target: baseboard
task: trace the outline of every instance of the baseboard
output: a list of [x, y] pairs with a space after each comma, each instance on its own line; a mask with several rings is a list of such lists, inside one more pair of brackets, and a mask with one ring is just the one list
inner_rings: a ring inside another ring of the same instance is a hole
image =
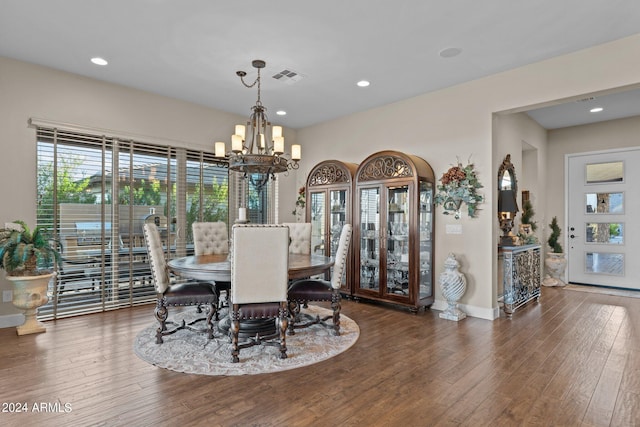
[[0, 315], [0, 328], [7, 328], [14, 327], [24, 324], [25, 318], [23, 314], [17, 313], [19, 314]]
[[[499, 307], [491, 309], [489, 309], [472, 305], [463, 304], [459, 304], [458, 307], [470, 317], [474, 317], [492, 321], [500, 317], [500, 311]], [[431, 308], [435, 310], [444, 311], [448, 305], [446, 301], [442, 300], [435, 300]]]

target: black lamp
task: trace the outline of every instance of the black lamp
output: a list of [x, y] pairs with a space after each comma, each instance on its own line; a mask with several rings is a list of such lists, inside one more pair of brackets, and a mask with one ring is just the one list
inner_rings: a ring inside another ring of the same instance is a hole
[[501, 238], [501, 246], [514, 246], [514, 240], [511, 231], [514, 225], [515, 214], [519, 211], [517, 203], [515, 190], [500, 190], [498, 196], [498, 210], [500, 217], [500, 228], [503, 232], [503, 236]]

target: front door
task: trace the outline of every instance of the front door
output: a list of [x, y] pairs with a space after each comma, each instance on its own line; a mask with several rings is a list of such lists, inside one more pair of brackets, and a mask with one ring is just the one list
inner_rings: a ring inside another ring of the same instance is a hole
[[568, 246], [568, 281], [574, 283], [634, 289], [640, 289], [640, 264], [637, 260], [640, 250], [640, 226], [637, 221], [640, 210], [640, 193], [636, 187], [640, 181], [640, 148], [593, 153], [569, 155], [567, 172], [568, 180], [568, 220], [566, 229]]

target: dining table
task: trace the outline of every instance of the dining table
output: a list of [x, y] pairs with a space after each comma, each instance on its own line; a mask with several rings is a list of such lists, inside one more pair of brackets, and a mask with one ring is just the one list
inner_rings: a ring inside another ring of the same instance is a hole
[[[186, 278], [207, 281], [231, 282], [231, 262], [228, 254], [210, 254], [208, 255], [195, 255], [175, 258], [168, 261], [168, 267], [176, 275]], [[289, 261], [288, 266], [289, 280], [293, 280], [321, 274], [328, 274], [331, 268], [334, 264], [334, 258], [313, 254], [289, 254]]]
[[[220, 282], [231, 282], [231, 261], [228, 254], [212, 254], [208, 255], [195, 255], [175, 258], [168, 261], [168, 267], [174, 274], [184, 278], [203, 281]], [[331, 268], [334, 264], [334, 258], [313, 254], [288, 254], [288, 279], [293, 280], [323, 274], [328, 278]], [[275, 333], [275, 322], [270, 319], [241, 320], [239, 336], [243, 338], [249, 338], [257, 334], [266, 335]], [[218, 330], [227, 334], [231, 323], [228, 315], [222, 315], [217, 325]]]

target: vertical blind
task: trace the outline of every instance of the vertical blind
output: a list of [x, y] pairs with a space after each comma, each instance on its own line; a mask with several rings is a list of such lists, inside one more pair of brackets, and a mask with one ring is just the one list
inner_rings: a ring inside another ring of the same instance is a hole
[[147, 143], [128, 139], [37, 126], [37, 189], [38, 225], [48, 228], [59, 243], [63, 262], [55, 282], [51, 284], [49, 303], [39, 309], [38, 318], [48, 319], [125, 307], [153, 301], [155, 297], [142, 229], [145, 222], [152, 221], [159, 225], [168, 257], [181, 256], [192, 252], [191, 224], [195, 221], [229, 221], [229, 172], [212, 153]]

